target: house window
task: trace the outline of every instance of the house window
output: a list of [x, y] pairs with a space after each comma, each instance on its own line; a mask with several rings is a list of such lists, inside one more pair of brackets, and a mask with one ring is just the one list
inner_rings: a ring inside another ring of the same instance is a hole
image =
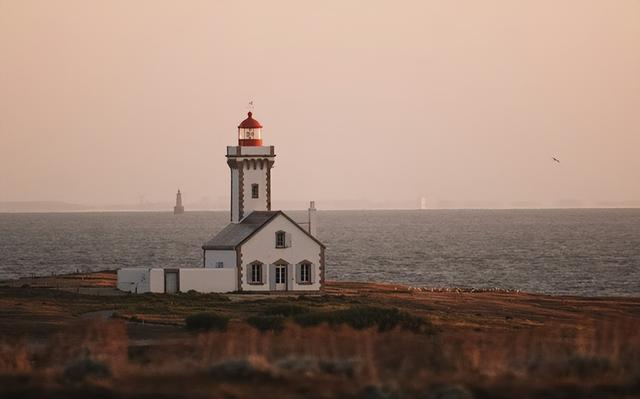
[[217, 261], [215, 265], [215, 268], [223, 268], [224, 266], [224, 262], [220, 261]]
[[276, 248], [285, 248], [287, 240], [286, 239], [286, 233], [283, 231], [280, 231], [276, 232]]
[[249, 282], [253, 284], [258, 284], [262, 283], [262, 266], [264, 266], [260, 263], [254, 263], [250, 265], [251, 269], [250, 270], [250, 278]]
[[301, 264], [300, 265], [300, 283], [311, 283], [311, 264], [306, 262]]
[[252, 184], [251, 189], [252, 187], [252, 198], [256, 199], [259, 198], [259, 185], [257, 184]]

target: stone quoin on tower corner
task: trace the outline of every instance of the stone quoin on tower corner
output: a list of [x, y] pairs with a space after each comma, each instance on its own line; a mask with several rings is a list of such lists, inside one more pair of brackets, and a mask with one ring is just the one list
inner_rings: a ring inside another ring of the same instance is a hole
[[119, 269], [118, 274], [118, 289], [135, 293], [152, 292], [166, 293], [194, 291], [203, 292], [311, 292], [320, 290], [324, 287], [325, 264], [325, 246], [316, 238], [317, 216], [314, 200], [310, 202], [307, 221], [297, 222], [280, 210], [272, 211], [272, 169], [276, 158], [274, 146], [263, 146], [262, 126], [249, 111], [248, 117], [238, 125], [238, 142], [236, 146], [227, 146], [226, 158], [231, 174], [230, 223], [211, 239], [202, 245], [203, 257], [202, 267], [166, 268], [156, 267]]

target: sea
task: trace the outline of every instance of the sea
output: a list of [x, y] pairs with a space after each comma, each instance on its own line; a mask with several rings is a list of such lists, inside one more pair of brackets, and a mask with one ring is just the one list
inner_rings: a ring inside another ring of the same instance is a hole
[[[640, 296], [640, 209], [557, 209], [553, 210], [406, 210], [318, 211], [318, 237], [326, 246], [327, 280], [399, 283], [416, 287], [447, 288], [509, 289], [535, 293], [586, 296]], [[122, 267], [201, 267], [203, 254], [200, 246], [228, 223], [228, 211], [196, 211], [178, 215], [166, 212], [7, 213], [0, 214], [0, 280], [34, 276], [115, 269]], [[306, 217], [305, 211], [288, 212], [296, 220], [303, 221]]]

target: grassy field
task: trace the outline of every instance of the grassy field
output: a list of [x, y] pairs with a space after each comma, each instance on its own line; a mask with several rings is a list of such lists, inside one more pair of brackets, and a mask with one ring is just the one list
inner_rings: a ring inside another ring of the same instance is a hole
[[640, 299], [557, 297], [508, 292], [426, 291], [391, 285], [329, 282], [321, 295], [180, 294], [176, 295], [131, 295], [115, 291], [115, 273], [104, 273], [28, 279], [0, 283], [0, 397], [93, 397], [282, 398], [307, 397], [398, 398], [517, 398], [640, 397]]

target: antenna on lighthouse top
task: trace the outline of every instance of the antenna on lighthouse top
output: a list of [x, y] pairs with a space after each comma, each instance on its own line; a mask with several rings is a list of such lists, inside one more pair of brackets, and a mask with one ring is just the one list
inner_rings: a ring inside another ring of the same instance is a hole
[[253, 100], [251, 100], [248, 102], [247, 109], [251, 111], [254, 109], [254, 104]]

